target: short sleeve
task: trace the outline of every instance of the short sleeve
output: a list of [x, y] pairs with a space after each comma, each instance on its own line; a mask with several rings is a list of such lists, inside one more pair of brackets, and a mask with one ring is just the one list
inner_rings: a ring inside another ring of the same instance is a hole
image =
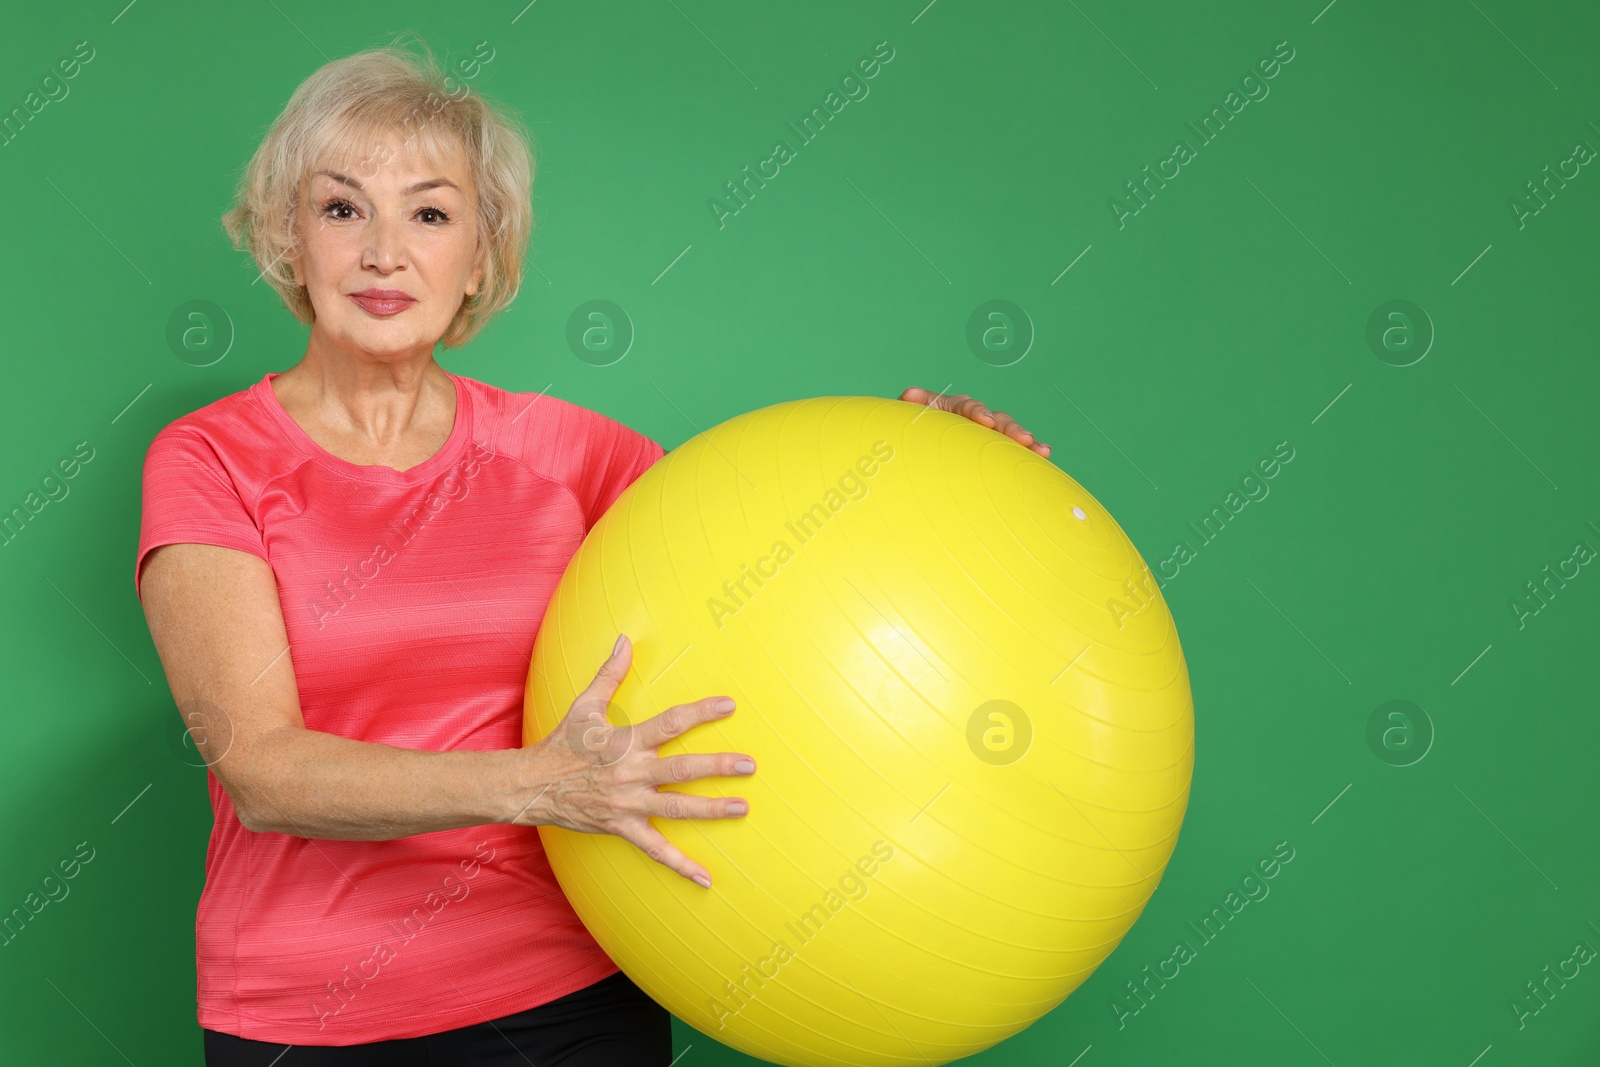
[[263, 537], [215, 449], [199, 434], [168, 427], [159, 432], [147, 451], [143, 467], [140, 533], [135, 569], [136, 595], [143, 599], [140, 584], [144, 562], [152, 549], [172, 543], [201, 543], [236, 549], [268, 559]]
[[585, 529], [590, 529], [630, 485], [665, 455], [665, 449], [651, 438], [607, 417], [597, 415], [577, 486], [573, 487], [585, 512]]

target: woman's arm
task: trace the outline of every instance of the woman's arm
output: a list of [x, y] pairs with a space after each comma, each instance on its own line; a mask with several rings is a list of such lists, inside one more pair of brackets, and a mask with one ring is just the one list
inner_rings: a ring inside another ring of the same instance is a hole
[[146, 619], [177, 704], [201, 754], [227, 792], [243, 825], [256, 832], [273, 831], [323, 839], [379, 840], [511, 819], [519, 750], [431, 752], [359, 741], [305, 728], [275, 578], [269, 565], [257, 555], [212, 545], [184, 543], [159, 547], [148, 556], [141, 585]]
[[606, 663], [551, 736], [533, 747], [496, 751], [423, 751], [355, 740], [308, 729], [304, 725], [274, 573], [264, 560], [250, 553], [211, 545], [184, 543], [158, 547], [146, 560], [141, 587], [146, 617], [172, 691], [198, 748], [249, 830], [323, 839], [382, 840], [488, 823], [545, 824], [622, 836], [685, 877], [710, 879], [705, 869], [674, 847], [649, 822], [649, 818], [725, 818], [745, 814], [737, 798], [704, 797], [656, 788], [701, 777], [749, 775], [740, 753], [679, 754], [662, 760], [653, 753], [665, 740], [725, 714], [720, 696], [673, 707], [630, 728], [607, 725], [603, 710], [631, 661], [631, 646], [625, 643]]

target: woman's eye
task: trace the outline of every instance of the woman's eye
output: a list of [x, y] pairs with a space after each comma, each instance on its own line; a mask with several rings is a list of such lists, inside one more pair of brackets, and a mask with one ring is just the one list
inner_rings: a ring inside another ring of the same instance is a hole
[[[353, 206], [344, 200], [332, 200], [325, 204], [322, 209], [323, 214], [341, 221], [352, 217], [339, 212], [355, 212]], [[421, 218], [430, 225], [442, 225], [450, 221], [450, 216], [440, 209], [429, 207], [424, 207], [417, 212], [417, 216]]]

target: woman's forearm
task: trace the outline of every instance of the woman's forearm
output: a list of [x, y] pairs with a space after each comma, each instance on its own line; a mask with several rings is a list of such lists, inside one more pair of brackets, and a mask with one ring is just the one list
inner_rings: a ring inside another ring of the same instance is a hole
[[385, 840], [488, 823], [511, 822], [517, 815], [516, 800], [527, 782], [530, 753], [519, 749], [485, 751], [465, 750], [437, 751], [406, 749], [381, 743], [366, 742], [299, 727], [280, 729], [258, 739], [252, 750], [253, 767], [244, 796], [233, 798], [242, 822], [254, 831], [333, 840]]

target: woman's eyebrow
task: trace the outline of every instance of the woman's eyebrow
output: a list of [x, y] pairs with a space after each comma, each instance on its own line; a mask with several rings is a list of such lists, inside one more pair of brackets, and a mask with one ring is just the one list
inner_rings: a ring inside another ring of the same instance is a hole
[[[445, 186], [461, 191], [458, 185], [446, 178], [440, 177], [415, 183], [403, 190], [406, 195]], [[332, 171], [322, 170], [315, 173], [319, 175], [324, 175], [349, 186], [359, 191], [363, 189], [360, 182], [347, 176]]]

